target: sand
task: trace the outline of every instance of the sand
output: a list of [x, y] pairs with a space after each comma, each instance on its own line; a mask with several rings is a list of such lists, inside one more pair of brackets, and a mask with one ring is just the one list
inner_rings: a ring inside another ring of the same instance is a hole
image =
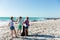
[[[35, 22], [30, 22], [29, 30], [29, 34], [30, 36], [23, 37], [19, 36], [19, 38], [13, 38], [13, 40], [60, 40], [60, 20], [47, 20], [43, 21], [39, 21]], [[10, 32], [9, 26], [5, 25], [1, 27], [0, 28], [0, 40], [10, 40], [11, 37]], [[15, 27], [17, 31], [17, 24], [15, 24]]]

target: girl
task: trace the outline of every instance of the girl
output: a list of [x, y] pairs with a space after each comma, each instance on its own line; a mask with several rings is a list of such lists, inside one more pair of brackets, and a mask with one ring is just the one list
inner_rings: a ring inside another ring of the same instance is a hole
[[28, 32], [29, 24], [29, 17], [26, 17], [26, 19], [24, 23], [26, 24], [25, 31], [25, 35], [28, 36]]
[[11, 32], [12, 39], [13, 37], [13, 31], [15, 33], [15, 37], [17, 37], [16, 31], [14, 26], [14, 22], [17, 22], [13, 20], [13, 16], [12, 18], [11, 16], [9, 24]]
[[18, 32], [21, 33], [23, 21], [21, 16], [20, 15], [18, 22], [18, 29], [17, 34]]

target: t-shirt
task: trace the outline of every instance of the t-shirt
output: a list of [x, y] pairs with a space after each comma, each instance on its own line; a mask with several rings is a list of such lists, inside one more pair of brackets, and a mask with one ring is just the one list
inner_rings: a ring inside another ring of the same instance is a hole
[[23, 20], [19, 20], [21, 21], [18, 21], [19, 25], [22, 25], [23, 24]]
[[29, 20], [25, 20], [26, 25], [29, 26]]
[[13, 22], [15, 21], [11, 20], [10, 21], [10, 27], [15, 25], [14, 24]]

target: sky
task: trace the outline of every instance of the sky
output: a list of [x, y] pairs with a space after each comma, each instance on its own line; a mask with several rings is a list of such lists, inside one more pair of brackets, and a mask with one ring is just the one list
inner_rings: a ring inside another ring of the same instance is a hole
[[4, 17], [15, 16], [15, 17], [20, 16], [27, 17], [25, 16], [34, 17], [60, 17], [60, 0], [0, 0], [0, 17]]

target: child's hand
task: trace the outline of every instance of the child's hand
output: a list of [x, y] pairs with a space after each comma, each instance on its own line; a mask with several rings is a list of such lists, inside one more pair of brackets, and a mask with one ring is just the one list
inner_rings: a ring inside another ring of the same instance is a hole
[[15, 24], [18, 24], [16, 21]]

